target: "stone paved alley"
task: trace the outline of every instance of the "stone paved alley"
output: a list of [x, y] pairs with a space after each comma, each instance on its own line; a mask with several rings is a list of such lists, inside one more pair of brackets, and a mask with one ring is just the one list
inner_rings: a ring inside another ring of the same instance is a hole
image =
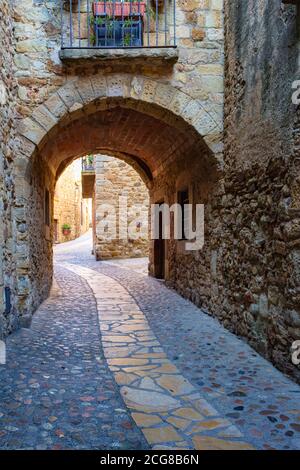
[[295, 449], [300, 449], [300, 387], [287, 378], [261, 357], [244, 342], [227, 331], [216, 321], [158, 281], [146, 276], [146, 259], [106, 262], [96, 262], [90, 254], [90, 234], [55, 248], [55, 281], [51, 296], [36, 313], [30, 330], [21, 329], [7, 339], [7, 365], [0, 365], [0, 449], [7, 449]]

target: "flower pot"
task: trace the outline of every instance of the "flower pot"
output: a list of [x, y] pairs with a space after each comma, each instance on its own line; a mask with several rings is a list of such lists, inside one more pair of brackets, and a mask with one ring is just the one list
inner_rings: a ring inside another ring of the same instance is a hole
[[103, 17], [98, 17], [101, 21], [95, 21], [95, 45], [98, 47], [138, 47], [142, 46], [143, 32], [143, 23], [141, 18], [128, 20], [120, 18], [115, 20], [109, 19], [104, 20]]
[[117, 2], [108, 1], [104, 2], [93, 2], [93, 12], [94, 16], [105, 15], [112, 16], [127, 17], [131, 15], [137, 14], [144, 15], [146, 10], [146, 2], [140, 2], [136, 1], [132, 2]]
[[63, 235], [65, 236], [69, 236], [71, 233], [71, 229], [63, 229]]

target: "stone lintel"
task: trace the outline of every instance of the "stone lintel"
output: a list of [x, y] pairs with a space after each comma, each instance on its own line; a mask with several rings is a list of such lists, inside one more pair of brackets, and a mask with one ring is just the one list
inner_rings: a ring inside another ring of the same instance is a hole
[[133, 60], [135, 65], [145, 65], [145, 62], [156, 66], [169, 64], [172, 65], [178, 60], [178, 49], [175, 47], [165, 47], [161, 48], [149, 47], [144, 47], [142, 48], [112, 48], [98, 49], [94, 48], [80, 49], [66, 48], [61, 50], [59, 54], [62, 61], [67, 64], [93, 63], [98, 62], [105, 64], [113, 65], [114, 62], [118, 65], [127, 63], [131, 65]]

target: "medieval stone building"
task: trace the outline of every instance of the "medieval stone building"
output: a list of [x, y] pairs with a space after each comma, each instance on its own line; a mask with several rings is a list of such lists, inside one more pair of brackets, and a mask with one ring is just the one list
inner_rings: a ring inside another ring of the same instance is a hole
[[[0, 80], [1, 138], [1, 224], [0, 233], [2, 252], [0, 333], [5, 335], [20, 326], [29, 324], [34, 310], [48, 294], [52, 281], [52, 255], [53, 221], [49, 216], [57, 179], [72, 161], [87, 154], [101, 154], [117, 158], [132, 166], [139, 174], [149, 191], [150, 203], [172, 203], [183, 201], [205, 205], [205, 242], [202, 250], [186, 251], [185, 240], [149, 241], [150, 274], [164, 279], [182, 294], [220, 320], [227, 328], [244, 337], [263, 355], [299, 379], [299, 370], [289, 362], [289, 347], [293, 340], [300, 338], [300, 243], [299, 128], [297, 107], [292, 103], [292, 83], [299, 78], [299, 9], [295, 1], [267, 0], [246, 1], [216, 0], [178, 0], [161, 5], [157, 21], [152, 21], [148, 9], [139, 10], [134, 48], [126, 35], [118, 36], [118, 47], [108, 47], [108, 27], [97, 20], [97, 8], [89, 11], [89, 2], [62, 1], [2, 0], [0, 21], [2, 54]], [[118, 31], [127, 29], [120, 22]]]
[[[148, 190], [138, 173], [128, 164], [116, 158], [97, 154], [94, 158], [94, 165], [95, 179], [93, 191], [94, 203], [94, 222], [93, 251], [97, 260], [106, 259], [143, 257], [147, 256], [149, 251], [148, 226], [149, 199]], [[107, 217], [106, 212], [110, 216], [112, 220]], [[131, 234], [127, 233], [131, 227]], [[126, 233], [122, 237], [122, 230]]]
[[54, 196], [53, 213], [53, 239], [55, 243], [60, 243], [72, 240], [87, 232], [92, 222], [91, 200], [82, 197], [81, 172], [81, 161], [77, 160], [69, 165], [59, 178], [56, 184]]

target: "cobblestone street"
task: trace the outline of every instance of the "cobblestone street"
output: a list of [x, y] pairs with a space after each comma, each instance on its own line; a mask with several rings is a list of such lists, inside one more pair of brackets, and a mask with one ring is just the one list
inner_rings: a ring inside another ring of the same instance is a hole
[[300, 387], [287, 378], [254, 351], [244, 342], [227, 331], [216, 321], [158, 281], [146, 275], [146, 259], [106, 262], [96, 262], [90, 254], [90, 234], [55, 248], [55, 281], [51, 296], [37, 311], [30, 330], [22, 329], [7, 339], [7, 365], [0, 367], [0, 449], [224, 449], [300, 449]]

